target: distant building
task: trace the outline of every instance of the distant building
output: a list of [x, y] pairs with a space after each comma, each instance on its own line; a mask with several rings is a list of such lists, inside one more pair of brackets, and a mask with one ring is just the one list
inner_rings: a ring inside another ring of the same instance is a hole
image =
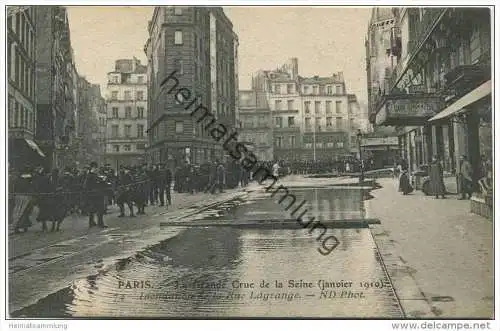
[[8, 101], [7, 105], [8, 113], [8, 135], [9, 149], [8, 158], [10, 167], [20, 169], [31, 162], [37, 163], [41, 161], [44, 154], [35, 142], [36, 128], [36, 37], [37, 22], [34, 5], [20, 8], [14, 5], [15, 9], [7, 13], [7, 38], [6, 42], [7, 60]]
[[91, 106], [92, 139], [94, 143], [91, 152], [97, 162], [101, 165], [106, 161], [106, 147], [107, 125], [107, 108], [105, 99], [101, 93], [100, 85], [96, 84], [91, 84], [91, 94], [92, 94], [90, 102]]
[[366, 126], [367, 122], [367, 114], [362, 112], [355, 96], [346, 92], [344, 78], [341, 72], [328, 77], [315, 76], [311, 77], [300, 77], [298, 67], [298, 59], [293, 58], [274, 71], [264, 70], [258, 71], [252, 81], [254, 91], [263, 91], [267, 97], [273, 118], [273, 124], [274, 158], [289, 160], [301, 160], [305, 159], [314, 160], [338, 159], [350, 155], [350, 141], [351, 131]]
[[[222, 144], [214, 139], [205, 125], [196, 124], [198, 117], [190, 115], [198, 105], [203, 105], [217, 118], [217, 122], [234, 129], [236, 123], [237, 71], [238, 41], [231, 22], [220, 7], [205, 7], [163, 6], [155, 7], [152, 19], [149, 24], [149, 38], [144, 48], [148, 58], [148, 97], [150, 108], [148, 119], [148, 138], [149, 142], [148, 159], [152, 162], [164, 162], [170, 160], [174, 163], [187, 162], [199, 163], [225, 155]], [[185, 88], [184, 92], [185, 98], [171, 89]], [[187, 106], [195, 99], [191, 107]], [[179, 82], [177, 87], [175, 78]]]
[[[122, 165], [126, 166], [137, 165], [146, 162], [146, 149], [147, 139], [146, 134], [147, 116], [147, 67], [141, 63], [137, 58], [131, 59], [120, 59], [115, 61], [115, 66], [114, 70], [108, 73], [107, 93], [106, 102], [106, 111], [107, 115], [106, 120], [107, 135], [106, 140], [106, 162], [111, 164], [111, 166], [117, 169]], [[102, 121], [99, 125], [103, 125]]]
[[273, 154], [273, 132], [271, 111], [268, 105], [265, 93], [249, 90], [240, 90], [239, 94], [238, 115], [240, 123], [238, 141], [250, 146], [248, 149], [252, 151], [259, 161], [272, 161], [274, 157]]

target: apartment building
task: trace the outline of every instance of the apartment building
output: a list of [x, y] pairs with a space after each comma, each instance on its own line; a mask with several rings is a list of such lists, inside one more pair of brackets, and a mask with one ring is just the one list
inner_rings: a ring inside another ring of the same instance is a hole
[[[220, 143], [215, 140], [204, 126], [196, 123], [196, 118], [190, 115], [193, 109], [186, 109], [184, 102], [195, 100], [196, 106], [202, 105], [210, 110], [220, 123], [229, 128], [235, 128], [236, 122], [237, 72], [238, 40], [231, 23], [221, 7], [205, 7], [161, 6], [154, 9], [153, 16], [148, 26], [149, 38], [144, 49], [148, 59], [148, 97], [150, 108], [148, 120], [148, 134], [149, 144], [148, 157], [151, 162], [162, 162], [169, 161], [173, 164], [184, 162], [200, 163], [222, 157], [225, 153]], [[177, 100], [174, 93], [167, 92], [174, 86], [176, 81], [168, 76], [173, 74], [179, 83], [179, 87], [189, 89], [190, 100]]]
[[115, 69], [108, 74], [106, 109], [107, 113], [106, 122], [107, 131], [106, 144], [106, 162], [111, 164], [111, 166], [117, 169], [121, 166], [128, 166], [141, 164], [147, 161], [146, 156], [147, 138], [146, 134], [147, 122], [147, 67], [140, 62], [140, 60], [135, 58], [131, 59], [120, 59], [115, 61]]
[[36, 58], [36, 11], [33, 6], [23, 6], [7, 13], [7, 38], [6, 42], [7, 60], [8, 101], [8, 130], [9, 152], [9, 166], [18, 169], [25, 165], [31, 160], [40, 160], [44, 154], [35, 142], [36, 124], [36, 72], [35, 68]]
[[[460, 155], [466, 155], [471, 163], [474, 171], [474, 180], [481, 176], [481, 168], [488, 158], [492, 161], [492, 106], [491, 83], [491, 10], [487, 8], [403, 8], [392, 8], [394, 24], [387, 53], [393, 58], [395, 64], [387, 77], [384, 90], [372, 91], [371, 120], [375, 125], [394, 126], [398, 131], [401, 154], [408, 161], [411, 172], [428, 163], [434, 155], [438, 155], [443, 162], [445, 172], [454, 173], [460, 168]], [[380, 47], [378, 38], [369, 36], [369, 49]], [[374, 79], [368, 70], [368, 79]]]
[[240, 123], [238, 141], [245, 144], [256, 156], [258, 160], [265, 161], [272, 161], [274, 157], [273, 150], [273, 118], [268, 105], [268, 101], [265, 93], [249, 90], [239, 90], [238, 116]]

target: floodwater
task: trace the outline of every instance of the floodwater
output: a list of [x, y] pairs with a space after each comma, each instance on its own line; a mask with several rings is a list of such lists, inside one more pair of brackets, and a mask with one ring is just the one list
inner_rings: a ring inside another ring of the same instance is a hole
[[[72, 285], [48, 296], [35, 304], [15, 312], [12, 317], [126, 317], [181, 318], [209, 317], [213, 318], [250, 317], [395, 318], [404, 317], [384, 268], [369, 229], [365, 227], [339, 228], [329, 225], [325, 235], [300, 227], [267, 228], [258, 226], [262, 220], [275, 221], [293, 218], [288, 210], [265, 192], [255, 192], [246, 200], [225, 204], [177, 224], [163, 224], [179, 231], [177, 235], [138, 252], [134, 256], [119, 261], [105, 272], [74, 281]], [[364, 217], [362, 202], [363, 195], [360, 189], [298, 188], [293, 190], [297, 205], [304, 200], [304, 209], [308, 208], [307, 215], [323, 222], [342, 220], [358, 220]], [[334, 235], [339, 241], [338, 246], [327, 255], [320, 254], [324, 239]]]

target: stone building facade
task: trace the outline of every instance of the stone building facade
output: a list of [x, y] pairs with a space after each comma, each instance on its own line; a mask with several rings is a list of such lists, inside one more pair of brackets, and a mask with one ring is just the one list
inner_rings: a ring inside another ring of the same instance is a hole
[[[339, 72], [327, 77], [314, 76], [310, 77], [303, 77], [299, 75], [298, 58], [291, 58], [288, 62], [275, 70], [261, 70], [257, 72], [252, 81], [253, 90], [265, 93], [272, 115], [273, 139], [274, 145], [273, 150], [274, 158], [286, 160], [322, 160], [339, 159], [350, 155], [350, 137], [362, 126], [366, 126], [367, 116], [362, 112], [356, 97], [346, 91], [343, 73]], [[365, 121], [356, 117], [364, 115]]]
[[7, 62], [6, 69], [8, 88], [8, 99], [7, 103], [8, 119], [9, 167], [20, 169], [32, 160], [36, 162], [41, 160], [44, 154], [35, 142], [36, 130], [36, 37], [36, 9], [32, 6], [12, 6], [16, 8], [7, 13], [7, 38], [6, 42]]
[[[106, 125], [107, 129], [106, 144], [106, 162], [116, 169], [122, 166], [129, 166], [141, 164], [147, 162], [146, 153], [147, 137], [146, 133], [147, 127], [148, 106], [147, 99], [147, 67], [141, 63], [137, 58], [131, 59], [120, 59], [115, 61], [115, 66], [114, 70], [108, 73], [108, 79], [106, 97]], [[95, 112], [97, 117], [100, 117], [99, 112]]]
[[489, 8], [393, 8], [395, 22], [389, 52], [396, 58], [396, 64], [386, 80], [385, 89], [372, 94], [371, 120], [376, 125], [393, 126], [398, 130], [401, 156], [408, 160], [410, 171], [416, 171], [420, 166], [428, 164], [433, 155], [438, 155], [446, 172], [453, 174], [460, 168], [460, 155], [465, 155], [473, 165], [475, 181], [484, 173], [483, 167], [486, 159], [492, 160], [492, 138], [491, 59], [491, 12]]
[[[149, 142], [148, 159], [152, 162], [169, 162], [173, 164], [184, 162], [200, 163], [208, 160], [222, 157], [225, 153], [220, 143], [215, 140], [204, 126], [196, 123], [196, 118], [190, 115], [193, 109], [187, 109], [186, 105], [195, 99], [196, 106], [203, 105], [217, 118], [217, 122], [234, 129], [236, 123], [237, 71], [238, 41], [231, 22], [220, 7], [201, 7], [163, 6], [156, 7], [148, 27], [149, 38], [145, 46], [145, 52], [148, 58], [148, 99], [149, 103], [148, 124], [148, 138]], [[178, 100], [172, 90], [175, 86], [189, 90], [189, 100]]]

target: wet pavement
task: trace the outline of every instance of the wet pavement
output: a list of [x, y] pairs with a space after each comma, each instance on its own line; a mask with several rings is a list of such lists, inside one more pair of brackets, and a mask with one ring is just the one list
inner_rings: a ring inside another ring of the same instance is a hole
[[[367, 224], [363, 204], [366, 194], [360, 188], [306, 187], [288, 187], [296, 198], [293, 206], [285, 210], [288, 204], [279, 203], [279, 194], [273, 198], [265, 191], [258, 188], [244, 197], [235, 198], [199, 212], [167, 220], [158, 217], [158, 226], [125, 235], [112, 231], [100, 233], [98, 248], [82, 248], [78, 241], [63, 243], [18, 259], [10, 268], [10, 304], [13, 317], [210, 317], [404, 317], [401, 308]], [[302, 202], [303, 219], [310, 218], [325, 225], [325, 232], [303, 227], [290, 212]], [[46, 282], [43, 294], [31, 277], [34, 273]], [[34, 293], [43, 299], [27, 304], [29, 295]], [[338, 243], [333, 247], [327, 238], [337, 238]], [[121, 252], [111, 257], [109, 251]], [[263, 223], [274, 225], [267, 228]]]

